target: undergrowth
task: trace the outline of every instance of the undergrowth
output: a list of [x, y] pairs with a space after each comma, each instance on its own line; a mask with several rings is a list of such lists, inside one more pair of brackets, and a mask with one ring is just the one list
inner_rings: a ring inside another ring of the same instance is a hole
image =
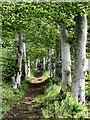
[[74, 118], [83, 118], [87, 117], [87, 108], [80, 103], [74, 100], [70, 93], [67, 93], [66, 99], [62, 100], [61, 103], [57, 100], [56, 99], [54, 100], [50, 103], [51, 99], [50, 101], [48, 100], [42, 111], [42, 114], [44, 118], [69, 118], [67, 119]]
[[2, 94], [3, 92], [2, 97], [2, 117], [6, 114], [15, 103], [18, 102], [23, 95], [28, 86], [28, 85], [27, 81], [22, 81], [21, 83], [22, 87], [18, 89], [13, 89], [12, 84], [9, 82], [2, 81]]
[[86, 90], [85, 89], [86, 100], [89, 101], [90, 99], [90, 71], [87, 71], [85, 83], [85, 88]]
[[43, 96], [39, 96], [34, 99], [34, 101], [36, 101], [38, 106], [39, 103], [39, 105], [42, 104], [41, 106], [42, 112], [42, 118], [51, 118], [49, 119], [53, 118], [57, 119], [58, 118], [63, 118], [72, 119], [76, 118], [85, 119], [83, 118], [87, 117], [87, 107], [81, 103], [76, 101], [73, 97], [70, 91], [70, 87], [71, 87], [70, 85], [67, 93], [67, 91], [63, 94], [64, 93], [60, 93], [61, 85], [60, 79], [56, 79], [55, 81], [55, 77], [54, 79], [51, 79], [49, 83], [49, 84], [46, 85], [46, 87], [45, 94]]
[[43, 81], [44, 81], [49, 78], [49, 72], [50, 71], [46, 70], [47, 71], [43, 70], [43, 74], [42, 77]]

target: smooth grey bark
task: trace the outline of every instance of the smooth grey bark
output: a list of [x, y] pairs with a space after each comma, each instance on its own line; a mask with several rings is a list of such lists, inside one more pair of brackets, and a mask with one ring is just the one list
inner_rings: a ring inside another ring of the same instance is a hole
[[17, 88], [17, 84], [15, 80], [16, 75], [15, 72], [13, 77], [12, 75], [12, 80], [13, 88], [17, 89], [15, 88]]
[[30, 59], [28, 59], [28, 65], [27, 74], [27, 78], [30, 78]]
[[46, 59], [47, 58], [43, 57], [43, 68], [45, 71], [46, 65], [45, 67], [46, 63]]
[[53, 71], [53, 75], [55, 78], [56, 70], [56, 65], [57, 64], [53, 63], [54, 70]]
[[76, 16], [76, 35], [75, 44], [75, 48], [74, 52], [75, 50], [74, 61], [74, 73], [72, 83], [72, 92], [74, 96], [74, 97], [76, 100], [80, 100], [81, 102], [85, 103], [85, 79], [86, 63], [86, 49], [87, 33], [87, 19], [86, 14], [83, 14], [82, 16], [78, 14], [78, 16]]
[[15, 89], [21, 86], [20, 81], [21, 83], [21, 77], [22, 73], [21, 69], [22, 67], [22, 63], [23, 49], [23, 42], [22, 38], [23, 40], [22, 34], [19, 30], [17, 34], [18, 34], [18, 49], [17, 53], [16, 66], [16, 73], [14, 74], [15, 78], [13, 79], [14, 81], [14, 86], [13, 86]]
[[60, 26], [59, 27], [60, 34], [61, 40], [61, 44], [62, 58], [62, 89], [66, 89], [68, 85], [68, 82], [71, 81], [71, 60], [70, 49], [70, 45], [68, 41], [68, 32], [65, 25], [64, 24]]
[[49, 48], [49, 61], [48, 68], [50, 73], [50, 77], [54, 77], [54, 65], [52, 60], [53, 50], [52, 48]]
[[48, 64], [49, 62], [48, 66], [49, 74], [51, 78], [51, 68], [52, 60], [51, 62], [52, 58], [52, 48], [49, 48], [48, 51], [49, 54], [48, 59]]
[[38, 57], [36, 60], [36, 70], [37, 68], [37, 64], [40, 63], [40, 59]]
[[90, 57], [88, 60], [88, 69], [90, 72]]
[[56, 39], [56, 63], [55, 70], [56, 68], [55, 72], [55, 76], [57, 77], [60, 77], [60, 39]]
[[24, 64], [24, 79], [27, 79], [27, 68], [26, 55], [26, 47], [24, 42], [23, 45], [23, 52]]

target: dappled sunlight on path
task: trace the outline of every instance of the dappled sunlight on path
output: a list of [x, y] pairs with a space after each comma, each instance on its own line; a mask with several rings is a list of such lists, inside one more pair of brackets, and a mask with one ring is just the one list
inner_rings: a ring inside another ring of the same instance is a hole
[[38, 84], [36, 83], [42, 83], [43, 81], [42, 76], [42, 72], [38, 72], [38, 71], [34, 73], [34, 80], [33, 80], [30, 82], [36, 84], [34, 83]]

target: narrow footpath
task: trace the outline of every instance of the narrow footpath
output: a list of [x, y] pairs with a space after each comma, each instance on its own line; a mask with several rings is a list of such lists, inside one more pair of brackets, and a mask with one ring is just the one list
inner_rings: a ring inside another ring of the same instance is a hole
[[[43, 95], [44, 93], [45, 84], [46, 83], [42, 82], [42, 79], [39, 75], [41, 74], [35, 73], [35, 80], [33, 80], [29, 87], [29, 88], [25, 93], [23, 97], [18, 103], [13, 106], [9, 112], [8, 112], [3, 120], [15, 120], [13, 119], [18, 120], [18, 119], [23, 120], [27, 120], [31, 118], [38, 118], [38, 120], [41, 118], [41, 106], [40, 108], [41, 104], [38, 108], [37, 105], [35, 108], [35, 104], [37, 103], [33, 102], [33, 99], [39, 95]], [[39, 84], [38, 82], [39, 80]]]

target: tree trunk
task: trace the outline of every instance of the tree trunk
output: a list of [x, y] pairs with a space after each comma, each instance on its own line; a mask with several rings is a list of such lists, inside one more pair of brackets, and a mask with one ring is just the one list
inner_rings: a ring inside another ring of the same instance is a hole
[[60, 39], [56, 39], [56, 67], [55, 65], [56, 69], [55, 74], [56, 77], [60, 77]]
[[46, 58], [46, 60], [45, 63], [46, 61], [45, 69], [48, 70], [48, 58]]
[[23, 45], [23, 51], [24, 63], [24, 79], [27, 79], [27, 69], [26, 56], [26, 47], [24, 42]]
[[71, 81], [71, 61], [70, 50], [70, 46], [68, 40], [68, 31], [66, 29], [65, 25], [62, 25], [59, 27], [61, 40], [61, 44], [62, 58], [62, 88], [63, 90], [67, 88], [69, 80]]
[[23, 45], [22, 34], [19, 30], [18, 34], [18, 38], [19, 40], [18, 45], [18, 49], [17, 60], [16, 64], [17, 68], [16, 75], [16, 80], [15, 80], [17, 84], [17, 87], [21, 86], [20, 85], [22, 72], [21, 70], [22, 66], [22, 62], [23, 50]]
[[28, 59], [28, 68], [27, 77], [30, 78], [30, 59]]
[[15, 89], [20, 86], [21, 79], [22, 71], [21, 70], [22, 66], [22, 62], [23, 50], [23, 46], [22, 35], [20, 31], [18, 33], [18, 50], [16, 62], [16, 72], [14, 76], [15, 76], [15, 80], [13, 81], [15, 81], [14, 86]]
[[52, 61], [53, 49], [51, 48], [49, 48], [49, 61], [48, 68], [50, 73], [50, 77], [54, 77], [54, 66]]
[[48, 51], [48, 67], [50, 78], [51, 76], [51, 59], [52, 51], [51, 50], [53, 49], [49, 48]]
[[74, 97], [76, 100], [80, 100], [81, 102], [85, 102], [85, 79], [86, 63], [86, 50], [85, 52], [86, 48], [87, 34], [87, 19], [86, 14], [81, 15], [83, 16], [79, 15], [77, 16], [76, 19], [76, 39], [75, 44], [75, 48], [74, 52], [75, 50], [74, 61], [74, 72], [72, 84], [72, 92], [74, 96]]
[[36, 60], [36, 70], [37, 68], [37, 64], [40, 63], [40, 59], [38, 57]]
[[43, 61], [43, 67], [44, 71], [46, 67], [45, 64], [46, 66], [46, 60], [44, 56]]
[[55, 75], [53, 75], [55, 78], [56, 70], [56, 65], [57, 64], [53, 63], [53, 68], [54, 66], [53, 73]]

